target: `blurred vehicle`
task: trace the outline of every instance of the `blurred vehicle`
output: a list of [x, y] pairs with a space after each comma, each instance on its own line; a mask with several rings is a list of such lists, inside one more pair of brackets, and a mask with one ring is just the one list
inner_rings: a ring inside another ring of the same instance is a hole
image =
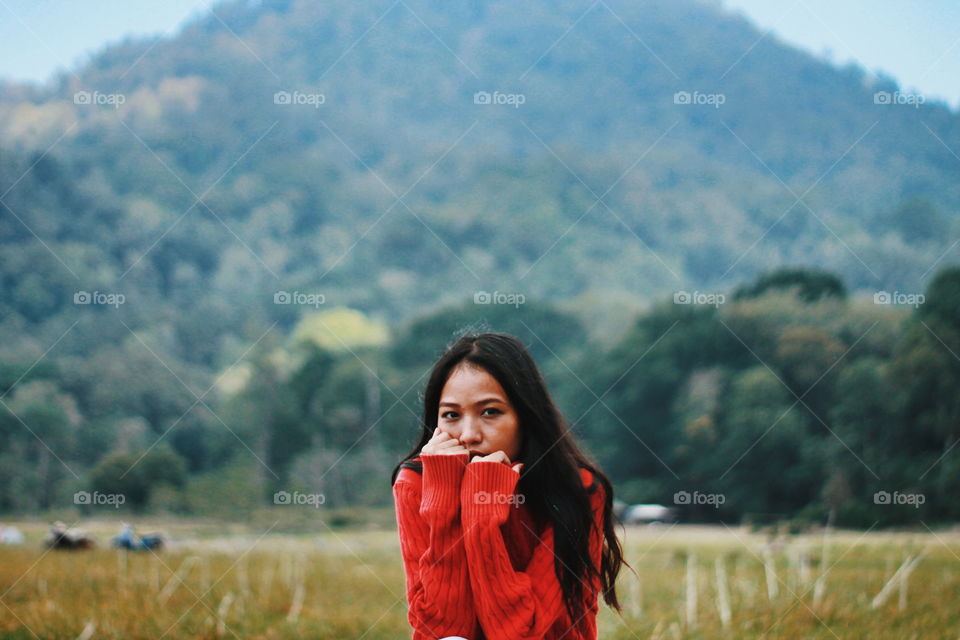
[[165, 534], [161, 532], [153, 532], [137, 537], [133, 526], [124, 522], [121, 532], [112, 538], [112, 547], [121, 548], [134, 551], [156, 550], [164, 548], [167, 543], [167, 538]]
[[61, 521], [57, 521], [51, 525], [50, 530], [44, 542], [46, 546], [53, 549], [74, 550], [90, 549], [97, 545], [95, 540], [81, 529], [75, 528], [68, 528], [66, 524]]
[[622, 520], [624, 524], [642, 524], [665, 523], [674, 523], [678, 521], [678, 513], [676, 509], [657, 504], [634, 504], [626, 507], [623, 511]]
[[9, 545], [18, 545], [23, 544], [24, 540], [23, 534], [17, 527], [0, 525], [0, 544]]

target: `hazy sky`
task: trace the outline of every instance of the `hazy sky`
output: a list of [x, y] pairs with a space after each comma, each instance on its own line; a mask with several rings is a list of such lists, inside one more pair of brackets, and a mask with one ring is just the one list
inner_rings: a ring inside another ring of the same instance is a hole
[[44, 81], [57, 69], [73, 68], [90, 53], [129, 34], [174, 33], [185, 20], [217, 3], [212, 0], [0, 0], [0, 76], [23, 80]]
[[943, 98], [955, 109], [960, 105], [960, 3], [956, 0], [724, 0], [727, 7], [744, 12], [763, 31], [772, 30], [772, 35], [821, 55], [829, 51], [831, 60], [841, 64], [854, 60], [870, 72], [880, 71], [897, 79], [903, 90], [913, 90], [923, 93], [926, 99]]
[[[828, 53], [837, 64], [853, 60], [870, 72], [881, 71], [897, 79], [903, 89], [922, 92], [928, 100], [942, 98], [955, 108], [960, 107], [960, 2], [954, 0], [724, 0], [727, 7], [744, 12], [764, 32], [823, 56]], [[173, 33], [184, 20], [216, 3], [212, 0], [0, 0], [0, 76], [23, 80], [44, 81], [56, 69], [76, 66], [89, 53], [128, 34]]]

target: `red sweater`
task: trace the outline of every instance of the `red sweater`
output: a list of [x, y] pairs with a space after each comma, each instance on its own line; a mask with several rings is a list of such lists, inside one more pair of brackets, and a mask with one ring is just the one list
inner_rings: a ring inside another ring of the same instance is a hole
[[[393, 488], [401, 547], [405, 571], [409, 621], [413, 629], [413, 640], [435, 640], [456, 635], [473, 640], [596, 640], [599, 580], [585, 586], [585, 636], [574, 631], [562, 599], [562, 589], [554, 568], [553, 524], [548, 522], [544, 530], [538, 531], [528, 509], [514, 493], [520, 474], [502, 462], [485, 461], [468, 464], [468, 453], [453, 455], [422, 455], [423, 476], [410, 469], [400, 469]], [[595, 523], [589, 539], [590, 556], [597, 568], [601, 565], [604, 488], [600, 483], [590, 497]], [[593, 484], [591, 471], [580, 469], [585, 487]]]

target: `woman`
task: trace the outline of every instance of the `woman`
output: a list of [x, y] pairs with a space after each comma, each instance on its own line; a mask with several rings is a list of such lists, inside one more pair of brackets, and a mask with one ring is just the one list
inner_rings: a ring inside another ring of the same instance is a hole
[[620, 611], [614, 584], [624, 558], [613, 527], [612, 488], [607, 477], [580, 452], [527, 349], [513, 335], [484, 333], [460, 337], [435, 363], [425, 391], [422, 431], [418, 444], [393, 471], [392, 483], [405, 572], [408, 613], [414, 640], [446, 638], [498, 640], [596, 639], [597, 596], [600, 591], [608, 604]]

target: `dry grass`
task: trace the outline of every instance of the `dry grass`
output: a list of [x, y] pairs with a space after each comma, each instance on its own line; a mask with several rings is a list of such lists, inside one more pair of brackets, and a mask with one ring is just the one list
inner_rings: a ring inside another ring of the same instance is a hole
[[[237, 525], [226, 535], [216, 535], [211, 527], [181, 523], [166, 527], [178, 542], [162, 553], [122, 553], [102, 547], [90, 552], [46, 552], [40, 545], [42, 525], [18, 524], [29, 535], [26, 546], [0, 548], [0, 638], [20, 639], [293, 638], [391, 640], [410, 637], [405, 608], [402, 565], [395, 531], [332, 530], [321, 524], [316, 535], [282, 535]], [[765, 538], [737, 528], [678, 526], [671, 528], [628, 528], [624, 541], [628, 559], [640, 578], [625, 568], [618, 588], [625, 607], [623, 616], [601, 605], [599, 624], [602, 639], [663, 638], [878, 638], [957, 639], [960, 634], [960, 533], [897, 534], [845, 532], [832, 534], [825, 549], [822, 536], [795, 536], [769, 546]], [[895, 580], [876, 608], [873, 601], [908, 557], [924, 554], [904, 583]], [[83, 522], [104, 543], [118, 527], [116, 522]]]

